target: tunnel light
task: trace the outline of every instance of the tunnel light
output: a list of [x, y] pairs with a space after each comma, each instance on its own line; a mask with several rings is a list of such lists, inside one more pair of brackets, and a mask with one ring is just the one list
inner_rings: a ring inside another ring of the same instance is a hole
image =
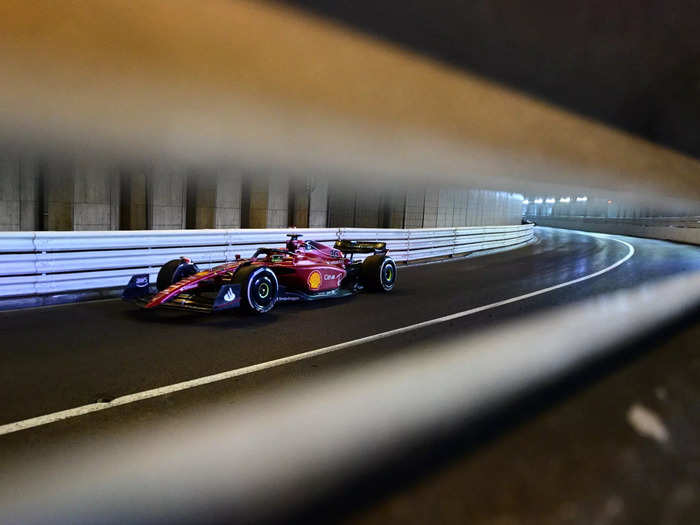
[[611, 204], [614, 202], [611, 200], [606, 201], [609, 203], [607, 204]]
[[559, 199], [560, 204], [561, 203], [568, 203], [572, 200], [571, 199], [570, 197], [563, 197]]
[[534, 201], [535, 204], [541, 204], [543, 201], [544, 200], [540, 198], [536, 198]]
[[554, 198], [547, 198], [545, 202], [551, 204], [556, 202], [556, 199]]
[[522, 201], [522, 204], [527, 205], [531, 202], [530, 201], [526, 199]]
[[588, 198], [587, 196], [582, 196], [580, 197], [576, 197], [576, 202], [585, 202], [589, 199]]

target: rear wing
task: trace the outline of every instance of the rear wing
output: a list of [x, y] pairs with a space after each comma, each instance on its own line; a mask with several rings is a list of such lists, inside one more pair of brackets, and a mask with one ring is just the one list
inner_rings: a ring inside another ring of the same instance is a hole
[[387, 251], [385, 242], [349, 240], [344, 239], [342, 240], [337, 240], [334, 245], [334, 248], [346, 254], [365, 253], [384, 253]]

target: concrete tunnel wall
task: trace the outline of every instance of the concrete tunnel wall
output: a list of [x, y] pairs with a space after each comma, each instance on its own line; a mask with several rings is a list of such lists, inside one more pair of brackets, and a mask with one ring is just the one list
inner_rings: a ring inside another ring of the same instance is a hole
[[602, 233], [659, 239], [700, 245], [700, 202], [680, 202], [673, 207], [674, 213], [670, 217], [667, 209], [652, 200], [640, 202], [635, 199], [629, 199], [611, 193], [609, 198], [585, 195], [556, 197], [529, 196], [522, 208], [524, 216], [542, 226], [588, 231]]
[[[4, 79], [0, 95], [7, 109], [0, 123], [0, 156], [84, 155], [132, 164], [126, 168], [84, 167], [75, 162], [41, 162], [7, 159], [0, 171], [0, 229], [111, 229], [306, 226], [344, 225], [373, 226], [485, 224], [516, 221], [505, 202], [531, 191], [635, 192], [638, 200], [660, 197], [667, 200], [657, 214], [668, 215], [700, 198], [699, 162], [422, 56], [290, 9], [264, 3], [220, 2], [205, 11], [186, 3], [175, 7], [149, 0], [138, 10], [123, 9], [116, 0], [98, 0], [105, 9], [86, 19], [76, 5], [44, 1], [18, 4], [2, 19], [0, 68]], [[322, 187], [290, 175], [290, 167], [302, 166], [311, 173], [374, 178], [402, 186], [408, 181], [430, 181], [434, 186], [376, 192], [358, 183], [348, 191]], [[185, 166], [209, 165], [208, 181], [194, 179]], [[128, 28], [136, 36], [114, 45], [112, 27]], [[85, 189], [85, 171], [103, 179], [100, 188]], [[261, 174], [281, 176], [275, 184], [258, 180]], [[46, 75], [47, 65], [52, 67], [51, 82], [35, 82]], [[212, 165], [230, 166], [219, 173]], [[148, 160], [159, 165], [133, 165]]]
[[417, 228], [519, 224], [521, 217], [523, 195], [508, 192], [452, 186], [414, 185], [405, 190], [391, 189], [359, 183], [354, 184], [331, 182], [319, 178], [279, 174], [254, 175], [249, 169], [222, 169], [204, 173], [179, 166], [114, 166], [83, 162], [42, 162], [4, 157], [0, 162], [0, 231], [63, 230], [117, 230], [162, 229], [323, 227]]
[[[628, 199], [612, 193], [608, 197], [573, 195], [550, 197], [555, 202], [546, 202], [546, 197], [538, 196], [527, 196], [528, 204], [524, 205], [523, 210], [524, 215], [531, 217], [583, 217], [617, 219], [631, 219], [700, 216], [700, 202], [686, 201], [679, 201], [677, 205], [673, 207], [673, 213], [669, 214], [669, 209], [656, 203], [652, 200], [640, 201], [636, 199]], [[564, 202], [560, 201], [562, 197], [569, 200]], [[535, 200], [542, 200], [542, 202], [535, 202]]]

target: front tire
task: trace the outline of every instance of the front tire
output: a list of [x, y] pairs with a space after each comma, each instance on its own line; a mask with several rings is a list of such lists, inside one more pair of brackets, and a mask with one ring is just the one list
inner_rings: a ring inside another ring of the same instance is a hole
[[391, 257], [379, 254], [367, 257], [362, 264], [362, 281], [364, 286], [371, 290], [385, 292], [389, 292], [393, 289], [396, 282], [397, 274], [397, 268], [395, 263]]
[[157, 290], [162, 291], [181, 279], [189, 276], [199, 271], [196, 265], [189, 262], [181, 258], [172, 260], [163, 265], [159, 271], [156, 282]]
[[246, 268], [239, 269], [235, 276], [234, 281], [241, 284], [241, 305], [246, 312], [254, 314], [263, 314], [268, 312], [275, 306], [278, 296], [279, 286], [277, 278], [273, 271], [264, 266], [260, 267], [251, 266]]

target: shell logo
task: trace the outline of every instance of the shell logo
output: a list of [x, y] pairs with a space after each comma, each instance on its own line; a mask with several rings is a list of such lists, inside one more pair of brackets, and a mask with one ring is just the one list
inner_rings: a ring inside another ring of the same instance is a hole
[[315, 269], [314, 271], [310, 273], [307, 279], [307, 282], [311, 290], [315, 290], [321, 287], [322, 280], [321, 273]]

